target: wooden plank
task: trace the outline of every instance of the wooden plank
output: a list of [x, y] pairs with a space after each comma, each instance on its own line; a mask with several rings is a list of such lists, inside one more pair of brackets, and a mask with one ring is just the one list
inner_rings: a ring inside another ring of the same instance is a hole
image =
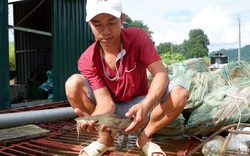
[[11, 128], [4, 129], [0, 130], [0, 145], [7, 145], [9, 143], [26, 140], [29, 139], [33, 138], [42, 137], [47, 135], [51, 132], [49, 130], [43, 129], [35, 125], [31, 124], [27, 125]]

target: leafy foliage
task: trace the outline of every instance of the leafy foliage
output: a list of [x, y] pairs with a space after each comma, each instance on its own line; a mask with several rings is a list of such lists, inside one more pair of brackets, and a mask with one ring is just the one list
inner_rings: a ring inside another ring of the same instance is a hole
[[166, 42], [164, 43], [160, 43], [157, 47], [156, 45], [156, 50], [157, 50], [159, 54], [164, 54], [170, 52], [171, 52], [171, 48], [172, 44], [171, 42]]
[[174, 62], [179, 62], [183, 61], [183, 55], [179, 52], [181, 52], [181, 47], [178, 45], [174, 45], [170, 42], [166, 42], [164, 43], [160, 43], [157, 47], [156, 45], [156, 49], [160, 55], [164, 63], [168, 65]]
[[125, 20], [125, 21], [123, 25], [124, 28], [133, 27], [137, 27], [142, 29], [148, 34], [152, 41], [153, 41], [152, 37], [153, 31], [149, 30], [149, 27], [142, 22], [144, 21], [139, 20], [135, 20], [133, 21], [127, 14]]
[[15, 70], [15, 58], [14, 47], [14, 43], [13, 42], [9, 42], [9, 70]]
[[[207, 36], [202, 29], [194, 29], [189, 31], [189, 38], [188, 40], [184, 40], [182, 44], [178, 45], [177, 44], [173, 44], [170, 42], [160, 43], [160, 44], [156, 46], [156, 49], [159, 54], [164, 62], [168, 65], [174, 62], [181, 62], [185, 60], [185, 59], [196, 58], [203, 58], [207, 60], [208, 63], [209, 58], [207, 57], [208, 55], [208, 50], [207, 46], [210, 44], [209, 40]], [[153, 31], [149, 30], [148, 26], [144, 24], [142, 20], [137, 20], [133, 21], [127, 14], [123, 26], [124, 28], [133, 27], [138, 27], [143, 29], [149, 36], [153, 42], [154, 43], [153, 39], [152, 38]]]
[[[184, 40], [182, 44], [179, 45], [175, 45], [170, 42], [160, 43], [156, 48], [158, 52], [161, 56], [165, 63], [168, 64], [174, 62], [180, 62], [184, 60], [184, 59], [195, 58], [203, 58], [207, 56], [208, 54], [208, 50], [207, 46], [210, 44], [209, 41], [209, 40], [206, 34], [204, 34], [204, 31], [200, 29], [194, 29], [189, 31], [189, 38], [188, 40]], [[172, 61], [167, 61], [167, 59], [169, 59]]]
[[204, 57], [208, 55], [208, 50], [207, 46], [210, 44], [209, 40], [207, 36], [202, 29], [194, 29], [189, 31], [189, 39], [184, 41], [182, 45], [185, 51], [184, 55], [186, 59], [193, 58], [199, 58]]

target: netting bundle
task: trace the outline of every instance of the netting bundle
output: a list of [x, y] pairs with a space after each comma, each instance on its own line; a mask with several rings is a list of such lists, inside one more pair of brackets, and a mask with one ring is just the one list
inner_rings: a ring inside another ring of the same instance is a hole
[[220, 75], [227, 81], [228, 85], [237, 86], [235, 87], [243, 88], [249, 86], [250, 86], [250, 67], [248, 63], [244, 61], [238, 61], [236, 62], [232, 62], [226, 66], [222, 67], [221, 72], [220, 70]]
[[[224, 66], [220, 69], [213, 72], [207, 72], [203, 65], [202, 60], [192, 60], [187, 63], [181, 63], [172, 65], [172, 71], [171, 80], [178, 80], [184, 83], [188, 87], [189, 91], [189, 97], [185, 109], [189, 111], [191, 115], [188, 120], [185, 128], [187, 132], [193, 135], [206, 135], [217, 130], [222, 127], [229, 124], [240, 122], [249, 122], [250, 114], [250, 87], [250, 67], [247, 63], [243, 61], [237, 62], [233, 62], [229, 64]], [[199, 67], [194, 66], [198, 65]]]
[[209, 93], [214, 90], [218, 89], [220, 87], [225, 85], [226, 83], [224, 79], [218, 74], [214, 73], [209, 73], [205, 64], [204, 60], [197, 59], [193, 59], [191, 60], [186, 61], [183, 63], [177, 63], [172, 65], [172, 71], [173, 75], [170, 75], [171, 80], [176, 80], [180, 81], [185, 84], [189, 91], [189, 96], [185, 109], [192, 109], [197, 107], [201, 105], [203, 101], [205, 95]]
[[247, 87], [241, 90], [235, 87], [231, 86], [226, 86], [221, 88], [216, 92], [212, 92], [205, 97], [203, 101], [204, 101], [202, 105], [193, 111], [186, 125], [186, 129], [189, 134], [196, 135], [206, 135], [217, 130], [222, 127], [229, 124], [240, 122], [247, 122], [250, 117], [250, 107], [249, 109], [250, 101], [250, 87]]
[[196, 107], [202, 104], [203, 99], [208, 89], [208, 82], [207, 77], [203, 74], [199, 72], [197, 72], [193, 70], [188, 70], [185, 74], [174, 79], [180, 81], [185, 84], [189, 91], [189, 97], [187, 103], [185, 107], [185, 109], [188, 109]]
[[[216, 131], [226, 125], [234, 123], [246, 122], [250, 122], [250, 68], [249, 64], [243, 61], [237, 62], [232, 62], [215, 71], [211, 71], [209, 72], [204, 60], [197, 59], [193, 59], [181, 63], [177, 63], [173, 64], [167, 69], [170, 74], [171, 81], [176, 80], [180, 81], [186, 85], [189, 91], [189, 97], [184, 111], [188, 112], [190, 116], [186, 120], [185, 131], [189, 134], [198, 136], [199, 135], [205, 136], [211, 133]], [[164, 132], [168, 133], [165, 129]]]
[[174, 63], [167, 68], [168, 72], [171, 75], [169, 75], [171, 79], [175, 79], [175, 78], [186, 74], [187, 71], [191, 69], [197, 72], [207, 72], [208, 70], [208, 69], [204, 60], [202, 59], [192, 59], [179, 63]]

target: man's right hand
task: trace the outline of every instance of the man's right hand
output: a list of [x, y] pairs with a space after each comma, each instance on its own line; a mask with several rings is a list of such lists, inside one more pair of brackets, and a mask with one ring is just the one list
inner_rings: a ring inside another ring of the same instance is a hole
[[[97, 128], [96, 130], [95, 125], [96, 121], [95, 120], [91, 120], [90, 122], [85, 121], [81, 121], [80, 129], [83, 131], [92, 132], [97, 132]], [[79, 117], [86, 117], [90, 116], [90, 115], [86, 113], [81, 111], [79, 108], [75, 108], [74, 111], [78, 116]], [[100, 131], [102, 132], [106, 132], [110, 133], [110, 128], [106, 127], [105, 125], [101, 125]]]
[[[81, 123], [80, 128], [82, 131], [93, 132], [97, 132], [97, 131], [94, 126], [95, 122], [93, 119], [92, 121], [88, 122], [82, 121]], [[86, 113], [81, 111], [79, 108], [75, 108], [74, 111], [78, 117], [87, 117], [90, 115]]]

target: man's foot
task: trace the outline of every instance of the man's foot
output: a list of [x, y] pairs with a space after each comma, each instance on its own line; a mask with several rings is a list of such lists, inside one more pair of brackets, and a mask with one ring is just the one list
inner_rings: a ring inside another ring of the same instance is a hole
[[96, 141], [92, 142], [91, 144], [84, 148], [79, 152], [79, 156], [100, 156], [104, 154], [105, 152], [110, 151], [116, 151], [116, 147], [115, 146], [109, 147], [107, 147], [107, 146]]
[[144, 131], [142, 131], [139, 136], [138, 135], [137, 141], [136, 143], [139, 148], [142, 148], [142, 150], [145, 154], [147, 156], [166, 156], [166, 155], [158, 145], [152, 142], [151, 138], [150, 138], [146, 135]]
[[98, 138], [97, 141], [92, 142], [92, 143], [80, 151], [79, 155], [84, 156], [100, 156], [106, 152], [107, 151], [115, 151], [116, 149], [116, 147], [114, 145], [114, 140], [108, 132], [99, 132]]
[[146, 132], [142, 131], [141, 132], [138, 137], [136, 143], [136, 145], [140, 148], [142, 148], [147, 142], [151, 142], [152, 141], [150, 136], [149, 138], [145, 133]]

